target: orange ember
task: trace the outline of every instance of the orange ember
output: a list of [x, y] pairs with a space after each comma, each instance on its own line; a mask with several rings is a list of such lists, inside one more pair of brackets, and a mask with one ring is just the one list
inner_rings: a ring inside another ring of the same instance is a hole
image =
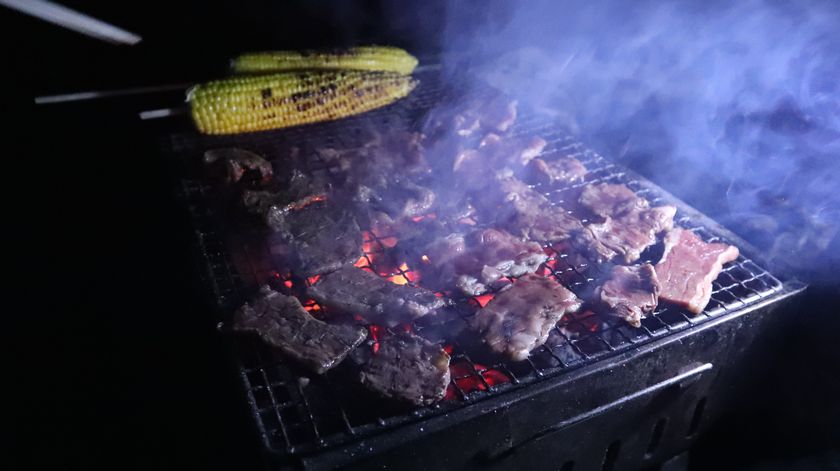
[[308, 278], [307, 281], [308, 281], [310, 285], [314, 284], [320, 279], [320, 275], [315, 275], [313, 276]]
[[382, 327], [374, 324], [368, 326], [371, 338], [376, 341], [378, 341], [380, 337], [381, 333], [383, 329]]
[[307, 305], [304, 309], [311, 312], [312, 311], [320, 311], [321, 309], [321, 307], [319, 305], [315, 304], [314, 305], [308, 306]]
[[[496, 369], [492, 369], [478, 363], [474, 364], [474, 368], [467, 363], [450, 364], [450, 373], [454, 382], [465, 394], [477, 390], [487, 390], [487, 387], [510, 382], [510, 379], [504, 374]], [[456, 397], [455, 390], [450, 391], [448, 389], [445, 399], [453, 399]]]
[[291, 280], [286, 280], [285, 282], [284, 280], [284, 285], [288, 288], [292, 288], [293, 284]]
[[409, 282], [405, 276], [401, 274], [397, 275], [395, 275], [388, 278], [388, 281], [398, 285], [405, 285]]
[[364, 267], [369, 265], [369, 263], [367, 257], [363, 256], [362, 255], [354, 264], [354, 266], [359, 268]]
[[490, 300], [493, 299], [494, 295], [493, 293], [489, 293], [491, 294], [487, 294], [479, 296], [474, 297], [473, 299], [478, 303], [481, 308], [485, 307]]
[[411, 218], [413, 222], [419, 222], [428, 219], [436, 219], [436, 216], [437, 217], [435, 213], [431, 213], [426, 215], [418, 216]]
[[324, 201], [328, 198], [324, 193], [319, 195], [314, 195], [305, 197], [298, 201], [293, 202], [286, 206], [287, 209], [292, 210], [298, 210], [302, 209], [311, 204], [318, 202]]
[[412, 281], [408, 273], [410, 269], [404, 261], [399, 267], [400, 273], [396, 275], [389, 277], [388, 280], [393, 283], [400, 285], [404, 285]]
[[428, 256], [427, 255], [423, 255], [422, 254], [421, 259], [422, 262], [427, 264], [430, 263], [430, 260]]

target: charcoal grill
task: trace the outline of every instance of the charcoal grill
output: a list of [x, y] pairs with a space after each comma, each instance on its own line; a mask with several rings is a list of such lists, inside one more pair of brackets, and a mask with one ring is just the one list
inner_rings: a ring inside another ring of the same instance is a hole
[[[653, 465], [688, 447], [725, 401], [737, 374], [734, 360], [746, 353], [754, 336], [781, 302], [805, 288], [797, 281], [780, 279], [763, 269], [749, 244], [645, 179], [590, 150], [545, 117], [525, 113], [517, 121], [512, 133], [538, 135], [549, 141], [542, 158], [549, 159], [568, 154], [577, 158], [590, 170], [585, 182], [569, 187], [535, 187], [558, 204], [576, 186], [597, 182], [623, 183], [654, 204], [672, 204], [678, 207], [676, 222], [708, 241], [724, 241], [738, 246], [743, 254], [723, 271], [714, 284], [712, 300], [703, 313], [694, 317], [674, 307], [662, 307], [642, 322], [641, 329], [583, 313], [566, 319], [527, 361], [511, 363], [488, 357], [481, 349], [445, 337], [442, 332], [462, 330], [465, 319], [487, 298], [460, 299], [462, 308], [440, 327], [419, 322], [412, 327], [419, 334], [445, 343], [452, 353], [452, 381], [445, 401], [432, 406], [407, 409], [388, 404], [360, 388], [352, 378], [352, 360], [322, 376], [303, 374], [252, 337], [229, 335], [242, 383], [269, 461], [280, 466], [301, 466], [314, 469], [341, 467], [386, 467], [398, 462], [401, 469], [533, 467], [537, 469], [596, 469], [635, 468]], [[389, 107], [338, 122], [231, 137], [202, 137], [191, 131], [170, 131], [164, 144], [181, 177], [180, 194], [194, 224], [197, 250], [205, 281], [223, 325], [260, 283], [270, 281], [283, 287], [312, 281], [287, 279], [281, 267], [274, 266], [267, 247], [256, 239], [228, 229], [214, 203], [216, 191], [196, 173], [195, 165], [204, 149], [235, 145], [263, 154], [277, 164], [292, 145], [307, 151], [322, 145], [355, 147], [368, 129], [414, 126], [426, 110], [459, 89], [443, 80], [434, 69], [418, 72], [422, 84], [408, 98]], [[576, 293], [591, 289], [600, 274], [597, 265], [554, 251], [545, 268]], [[391, 234], [366, 232], [364, 265], [378, 272], [377, 255], [394, 242]], [[417, 278], [411, 266], [384, 273], [395, 281], [411, 283]], [[321, 161], [307, 162], [312, 172], [329, 171]], [[321, 307], [309, 301], [306, 307], [317, 316]]]

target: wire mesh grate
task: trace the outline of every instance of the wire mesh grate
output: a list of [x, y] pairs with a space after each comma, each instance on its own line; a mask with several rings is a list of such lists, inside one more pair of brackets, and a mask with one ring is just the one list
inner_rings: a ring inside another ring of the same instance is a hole
[[[587, 365], [756, 302], [782, 290], [781, 282], [744, 255], [726, 266], [713, 285], [712, 300], [702, 314], [693, 316], [678, 308], [661, 306], [636, 329], [617, 319], [604, 319], [589, 311], [567, 316], [551, 330], [548, 341], [523, 362], [506, 362], [490, 355], [467, 334], [467, 320], [494, 295], [456, 298], [458, 308], [446, 312], [434, 324], [422, 318], [406, 328], [434, 342], [440, 342], [451, 355], [451, 381], [444, 401], [435, 405], [408, 409], [383, 403], [354, 381], [354, 358], [323, 375], [305, 374], [250, 336], [233, 337], [244, 384], [266, 446], [281, 453], [305, 453], [346, 442], [438, 414]], [[291, 290], [317, 282], [317, 276], [306, 280], [293, 279], [281, 267], [275, 266], [270, 249], [262, 237], [244, 231], [228, 230], [213, 207], [214, 191], [199, 178], [189, 175], [182, 182], [182, 192], [194, 224], [197, 245], [205, 266], [205, 277], [221, 311], [228, 315], [259, 285], [269, 281]], [[448, 92], [436, 79], [421, 77], [421, 85], [408, 99], [387, 108], [338, 122], [231, 137], [208, 137], [187, 133], [171, 134], [168, 150], [185, 162], [196, 161], [205, 149], [223, 146], [240, 146], [266, 156], [277, 168], [294, 146], [308, 152], [319, 146], [339, 146], [349, 148], [362, 144], [370, 129], [410, 126]], [[651, 183], [595, 153], [540, 116], [520, 116], [512, 133], [539, 135], [548, 142], [540, 158], [548, 160], [570, 155], [581, 161], [589, 171], [583, 182], [570, 185], [535, 185], [535, 189], [560, 205], [572, 190], [591, 183], [623, 183], [655, 205], [674, 203], [675, 199]], [[557, 245], [544, 247], [549, 258], [539, 270], [580, 295], [590, 289], [604, 274], [601, 268], [576, 255], [570, 255]], [[420, 273], [406, 264], [388, 267], [383, 254], [397, 243], [396, 235], [364, 231], [364, 255], [355, 265], [403, 285], [421, 282]], [[715, 228], [706, 226], [679, 206], [675, 224], [691, 230], [706, 241], [727, 241]], [[316, 317], [325, 316], [325, 310], [312, 300], [303, 299], [305, 308]], [[330, 172], [321, 161], [306, 161], [309, 172]], [[369, 325], [370, 338], [388, 334], [387, 329]], [[655, 262], [650, 255], [640, 261]]]

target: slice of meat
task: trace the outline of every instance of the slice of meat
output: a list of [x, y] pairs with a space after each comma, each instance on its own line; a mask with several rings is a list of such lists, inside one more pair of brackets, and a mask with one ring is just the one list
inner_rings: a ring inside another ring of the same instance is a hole
[[492, 131], [501, 132], [505, 132], [512, 127], [516, 119], [518, 102], [500, 95], [486, 101], [480, 109], [482, 127]]
[[365, 364], [360, 374], [360, 380], [367, 387], [385, 397], [411, 403], [417, 405], [427, 405], [443, 399], [450, 380], [449, 363], [451, 358], [441, 347], [413, 334], [402, 333], [380, 341], [378, 350], [373, 354], [369, 362]]
[[266, 343], [315, 372], [321, 374], [340, 363], [349, 353], [366, 339], [367, 330], [345, 325], [331, 325], [312, 317], [302, 306], [296, 297], [286, 296], [273, 290], [267, 286], [262, 286], [258, 296], [252, 301], [242, 306], [234, 315], [233, 329], [237, 331], [255, 333]]
[[371, 322], [391, 326], [409, 322], [420, 317], [435, 313], [436, 310], [445, 306], [447, 302], [428, 290], [407, 285], [397, 285], [365, 270], [351, 266], [340, 269], [321, 278], [319, 282], [308, 288], [308, 294], [324, 306], [341, 311], [359, 315]]
[[624, 263], [632, 263], [638, 260], [644, 250], [657, 242], [657, 234], [671, 229], [676, 211], [675, 206], [661, 206], [652, 208], [640, 209], [633, 209], [616, 217], [608, 217], [602, 222], [588, 224], [585, 229], [586, 233], [580, 234], [575, 240], [584, 244], [579, 246], [589, 255], [594, 257], [593, 261], [602, 262], [618, 259]]
[[587, 185], [583, 190], [578, 201], [582, 207], [586, 208], [596, 215], [602, 217], [616, 217], [624, 213], [634, 209], [644, 209], [649, 207], [648, 201], [636, 195], [631, 189], [624, 185], [601, 183], [602, 184]]
[[226, 178], [228, 182], [235, 183], [242, 179], [245, 173], [250, 170], [258, 172], [262, 181], [267, 183], [272, 179], [273, 171], [271, 164], [261, 156], [249, 151], [237, 148], [222, 148], [209, 150], [205, 152], [203, 157], [205, 164], [211, 165], [218, 163], [223, 163], [226, 170]]
[[511, 287], [499, 293], [483, 308], [479, 311], [471, 322], [472, 327], [479, 332], [493, 351], [504, 354], [514, 360], [525, 360], [532, 350], [544, 344], [548, 337], [550, 329], [567, 313], [577, 311], [582, 303], [576, 296], [553, 279], [532, 274], [528, 274], [515, 281]]
[[506, 132], [516, 121], [518, 101], [509, 99], [499, 93], [493, 96], [472, 96], [461, 98], [457, 103], [445, 103], [432, 110], [427, 118], [424, 127], [424, 133], [433, 139], [437, 139], [450, 137], [469, 138], [482, 131], [499, 132]]
[[452, 171], [458, 181], [466, 185], [468, 189], [479, 189], [493, 183], [495, 176], [505, 176], [520, 173], [529, 162], [542, 152], [547, 143], [544, 139], [536, 136], [526, 137], [503, 137], [491, 133], [483, 138], [477, 149], [467, 149], [457, 154], [453, 162]]
[[419, 133], [395, 130], [384, 133], [373, 132], [364, 144], [353, 148], [321, 147], [314, 150], [323, 162], [350, 180], [362, 183], [370, 184], [370, 179], [378, 179], [383, 176], [389, 176], [395, 173], [413, 176], [428, 175], [431, 171], [425, 155], [426, 153], [423, 147], [423, 135]]
[[628, 187], [618, 184], [598, 184], [585, 187], [578, 200], [579, 205], [601, 220], [586, 225], [584, 232], [577, 234], [575, 239], [578, 243], [578, 249], [594, 261], [599, 263], [618, 259], [624, 263], [634, 263], [646, 248], [656, 243], [658, 234], [671, 229], [676, 211], [675, 206], [663, 206], [651, 208], [646, 200], [638, 196]]
[[479, 278], [482, 283], [488, 284], [503, 276], [519, 277], [525, 274], [535, 272], [548, 257], [539, 244], [532, 242], [525, 242], [506, 231], [495, 229], [484, 229], [473, 233], [470, 238], [472, 251], [480, 269], [480, 274]]
[[320, 203], [307, 205], [299, 209], [286, 206], [271, 206], [266, 217], [269, 226], [275, 231], [269, 238], [269, 246], [272, 254], [281, 258], [281, 263], [289, 268], [294, 274], [303, 277], [327, 273], [357, 261], [362, 254], [362, 233], [353, 216], [347, 211]]
[[404, 180], [397, 175], [391, 179], [372, 186], [359, 185], [352, 188], [353, 192], [349, 197], [357, 206], [357, 213], [368, 215], [375, 213], [381, 213], [386, 216], [387, 222], [392, 223], [401, 219], [424, 215], [430, 211], [434, 204], [436, 196], [431, 189], [418, 185], [408, 180]]
[[639, 327], [642, 319], [656, 308], [660, 290], [660, 285], [653, 266], [647, 263], [641, 265], [629, 266], [616, 266], [612, 269], [610, 278], [600, 287], [596, 295], [609, 314], [621, 318], [634, 327]]
[[565, 240], [583, 227], [578, 219], [567, 213], [565, 209], [551, 205], [547, 198], [517, 178], [509, 177], [498, 181], [481, 194], [474, 196], [482, 211], [484, 218], [510, 230], [513, 234], [538, 242], [555, 242]]
[[538, 243], [525, 242], [504, 230], [494, 229], [480, 229], [467, 234], [454, 233], [435, 239], [421, 250], [423, 257], [419, 265], [423, 268], [424, 279], [429, 280], [436, 279], [442, 288], [455, 286], [468, 296], [480, 295], [487, 291], [489, 285], [504, 276], [517, 277], [537, 270], [548, 257]]
[[547, 161], [536, 157], [528, 162], [527, 174], [527, 178], [529, 182], [547, 185], [558, 183], [571, 183], [583, 180], [587, 173], [587, 169], [580, 161], [572, 157], [566, 157], [555, 160]]
[[710, 300], [713, 280], [717, 278], [724, 264], [736, 260], [740, 254], [737, 247], [720, 243], [706, 243], [691, 231], [678, 228], [669, 232], [665, 239], [666, 250], [662, 258], [655, 268], [661, 285], [660, 299], [664, 300], [682, 307], [694, 314], [701, 313]]

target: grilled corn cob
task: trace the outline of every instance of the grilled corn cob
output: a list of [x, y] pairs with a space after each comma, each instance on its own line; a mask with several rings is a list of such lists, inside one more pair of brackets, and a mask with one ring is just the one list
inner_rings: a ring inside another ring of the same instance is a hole
[[386, 72], [345, 71], [331, 71], [291, 72], [267, 75], [239, 77], [209, 82], [194, 87], [188, 91], [187, 99], [190, 104], [192, 117], [199, 131], [206, 134], [231, 134], [288, 127], [301, 124], [332, 120], [360, 113], [389, 104], [407, 95], [418, 83], [409, 76]]
[[241, 73], [266, 73], [293, 70], [316, 69], [348, 69], [397, 72], [403, 74], [410, 74], [418, 64], [418, 60], [406, 51], [399, 48], [383, 46], [365, 46], [351, 48], [344, 50], [314, 51], [274, 51], [243, 54], [232, 60], [231, 66], [234, 72]]

